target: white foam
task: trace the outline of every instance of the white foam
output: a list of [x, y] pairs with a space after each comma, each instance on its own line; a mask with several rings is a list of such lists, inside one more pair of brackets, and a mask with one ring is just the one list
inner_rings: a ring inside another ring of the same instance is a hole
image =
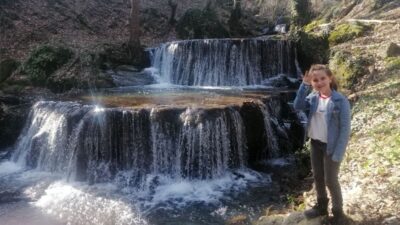
[[147, 199], [143, 202], [140, 202], [141, 206], [146, 209], [150, 209], [161, 204], [169, 203], [174, 207], [183, 207], [191, 203], [200, 202], [207, 204], [218, 204], [232, 192], [238, 193], [242, 190], [245, 190], [252, 182], [270, 182], [270, 178], [249, 170], [245, 170], [233, 173], [228, 173], [221, 178], [209, 180], [181, 180], [179, 181], [160, 176], [157, 177], [157, 181], [159, 185], [152, 189], [148, 188], [135, 197], [141, 199]]
[[23, 167], [15, 163], [10, 161], [8, 161], [0, 163], [0, 176], [10, 175], [8, 174], [10, 174], [19, 172], [23, 170]]
[[95, 224], [134, 225], [138, 224], [143, 225], [147, 224], [132, 207], [131, 205], [114, 196], [107, 196], [99, 193], [103, 192], [108, 193], [113, 193], [111, 190], [115, 191], [115, 186], [109, 185], [101, 185], [89, 186], [85, 184], [73, 183], [74, 184], [59, 181], [52, 184], [45, 190], [45, 194], [36, 202], [33, 203], [33, 205], [40, 208], [45, 212], [67, 222], [69, 224]]
[[154, 67], [147, 67], [149, 68], [145, 68], [144, 71], [150, 74], [153, 79], [158, 83], [162, 83], [164, 82], [160, 76], [160, 73], [158, 69]]

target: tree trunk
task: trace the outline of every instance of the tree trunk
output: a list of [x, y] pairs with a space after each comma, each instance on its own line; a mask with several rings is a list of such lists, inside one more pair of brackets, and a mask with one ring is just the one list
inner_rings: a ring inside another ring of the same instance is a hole
[[133, 65], [139, 66], [143, 66], [148, 63], [146, 62], [144, 50], [141, 45], [140, 38], [141, 34], [140, 25], [140, 21], [139, 17], [140, 13], [139, 7], [140, 9], [140, 0], [130, 0], [131, 4], [131, 7], [129, 21], [129, 32], [128, 51], [129, 57]]
[[129, 41], [129, 45], [133, 47], [133, 46], [138, 47], [140, 46], [140, 34], [141, 34], [140, 30], [139, 11], [140, 4], [140, 0], [131, 0], [131, 6], [129, 22], [129, 30], [130, 36]]
[[176, 1], [169, 0], [168, 2], [168, 6], [169, 5], [171, 9], [171, 13], [169, 21], [169, 23], [172, 27], [176, 22], [176, 18], [175, 20], [176, 12], [178, 4]]

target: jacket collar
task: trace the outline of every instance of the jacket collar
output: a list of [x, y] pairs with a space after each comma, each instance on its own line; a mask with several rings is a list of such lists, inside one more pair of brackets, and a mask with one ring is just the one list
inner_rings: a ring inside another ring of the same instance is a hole
[[[341, 99], [341, 94], [336, 91], [337, 90], [332, 90], [331, 97], [331, 101], [337, 101]], [[319, 95], [319, 92], [315, 91], [314, 92], [314, 98], [318, 99]]]
[[[328, 106], [328, 114], [329, 118], [332, 111], [336, 104], [335, 102], [336, 102], [340, 101], [342, 97], [341, 96], [337, 91], [333, 90], [332, 91], [331, 96], [331, 100]], [[311, 100], [311, 109], [310, 107], [311, 113], [317, 112], [316, 111], [318, 107], [319, 97], [319, 92], [315, 91], [313, 94], [313, 98]]]
[[331, 99], [333, 101], [337, 101], [341, 99], [341, 95], [335, 90], [332, 90]]

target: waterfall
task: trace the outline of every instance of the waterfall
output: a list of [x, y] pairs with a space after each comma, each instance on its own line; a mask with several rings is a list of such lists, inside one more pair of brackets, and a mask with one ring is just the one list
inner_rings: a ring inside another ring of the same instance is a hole
[[200, 86], [236, 86], [257, 85], [261, 84], [267, 79], [280, 74], [285, 74], [291, 77], [297, 77], [297, 70], [295, 62], [296, 57], [294, 44], [286, 40], [244, 39], [208, 39], [204, 40], [195, 40], [179, 41], [163, 44], [159, 47], [152, 50], [152, 66], [159, 70], [159, 75], [164, 82], [181, 85]]
[[41, 101], [35, 104], [32, 109], [25, 129], [19, 138], [13, 157], [14, 161], [31, 168], [60, 173], [71, 180], [86, 181], [90, 183], [109, 182], [118, 179], [127, 185], [134, 186], [139, 186], [144, 183], [147, 175], [161, 175], [176, 179], [213, 179], [223, 176], [228, 170], [246, 168], [248, 163], [246, 133], [244, 122], [240, 113], [240, 108], [231, 106], [212, 109], [190, 108], [158, 108], [146, 109], [102, 108], [70, 102]]
[[[294, 45], [290, 41], [257, 39], [223, 39], [219, 40], [194, 40], [170, 42], [149, 50], [152, 66], [144, 73], [133, 74], [139, 78], [149, 75], [157, 77], [157, 81], [167, 85], [139, 85], [102, 90], [92, 96], [74, 96], [77, 101], [38, 101], [32, 107], [24, 127], [11, 153], [11, 161], [0, 166], [8, 169], [0, 178], [1, 183], [9, 185], [8, 181], [17, 180], [10, 184], [10, 194], [14, 198], [14, 183], [22, 187], [21, 196], [32, 199], [33, 205], [69, 224], [147, 224], [142, 215], [151, 220], [149, 224], [183, 224], [190, 223], [209, 224], [221, 221], [221, 216], [231, 216], [230, 212], [225, 215], [214, 214], [220, 209], [209, 211], [210, 206], [223, 208], [241, 206], [238, 212], [247, 207], [235, 198], [243, 191], [259, 194], [260, 184], [267, 189], [262, 195], [272, 199], [268, 194], [270, 188], [272, 195], [277, 188], [271, 188], [271, 174], [258, 171], [267, 169], [265, 163], [268, 159], [292, 152], [301, 145], [292, 141], [303, 129], [297, 125], [286, 103], [291, 93], [263, 87], [228, 87], [233, 86], [264, 85], [275, 80], [277, 75], [284, 75], [295, 78], [297, 74]], [[214, 87], [191, 87], [187, 86], [218, 86]]]

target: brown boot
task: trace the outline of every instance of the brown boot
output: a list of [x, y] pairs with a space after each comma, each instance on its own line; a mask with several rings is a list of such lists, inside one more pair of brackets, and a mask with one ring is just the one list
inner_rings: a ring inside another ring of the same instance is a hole
[[329, 199], [327, 198], [318, 198], [317, 200], [317, 204], [315, 205], [310, 209], [304, 211], [304, 214], [307, 219], [310, 219], [315, 218], [320, 216], [324, 216], [328, 215], [327, 206], [328, 208], [328, 203]]
[[343, 209], [332, 209], [332, 212], [333, 216], [330, 220], [330, 224], [333, 225], [348, 225], [349, 223], [349, 218], [344, 214]]

